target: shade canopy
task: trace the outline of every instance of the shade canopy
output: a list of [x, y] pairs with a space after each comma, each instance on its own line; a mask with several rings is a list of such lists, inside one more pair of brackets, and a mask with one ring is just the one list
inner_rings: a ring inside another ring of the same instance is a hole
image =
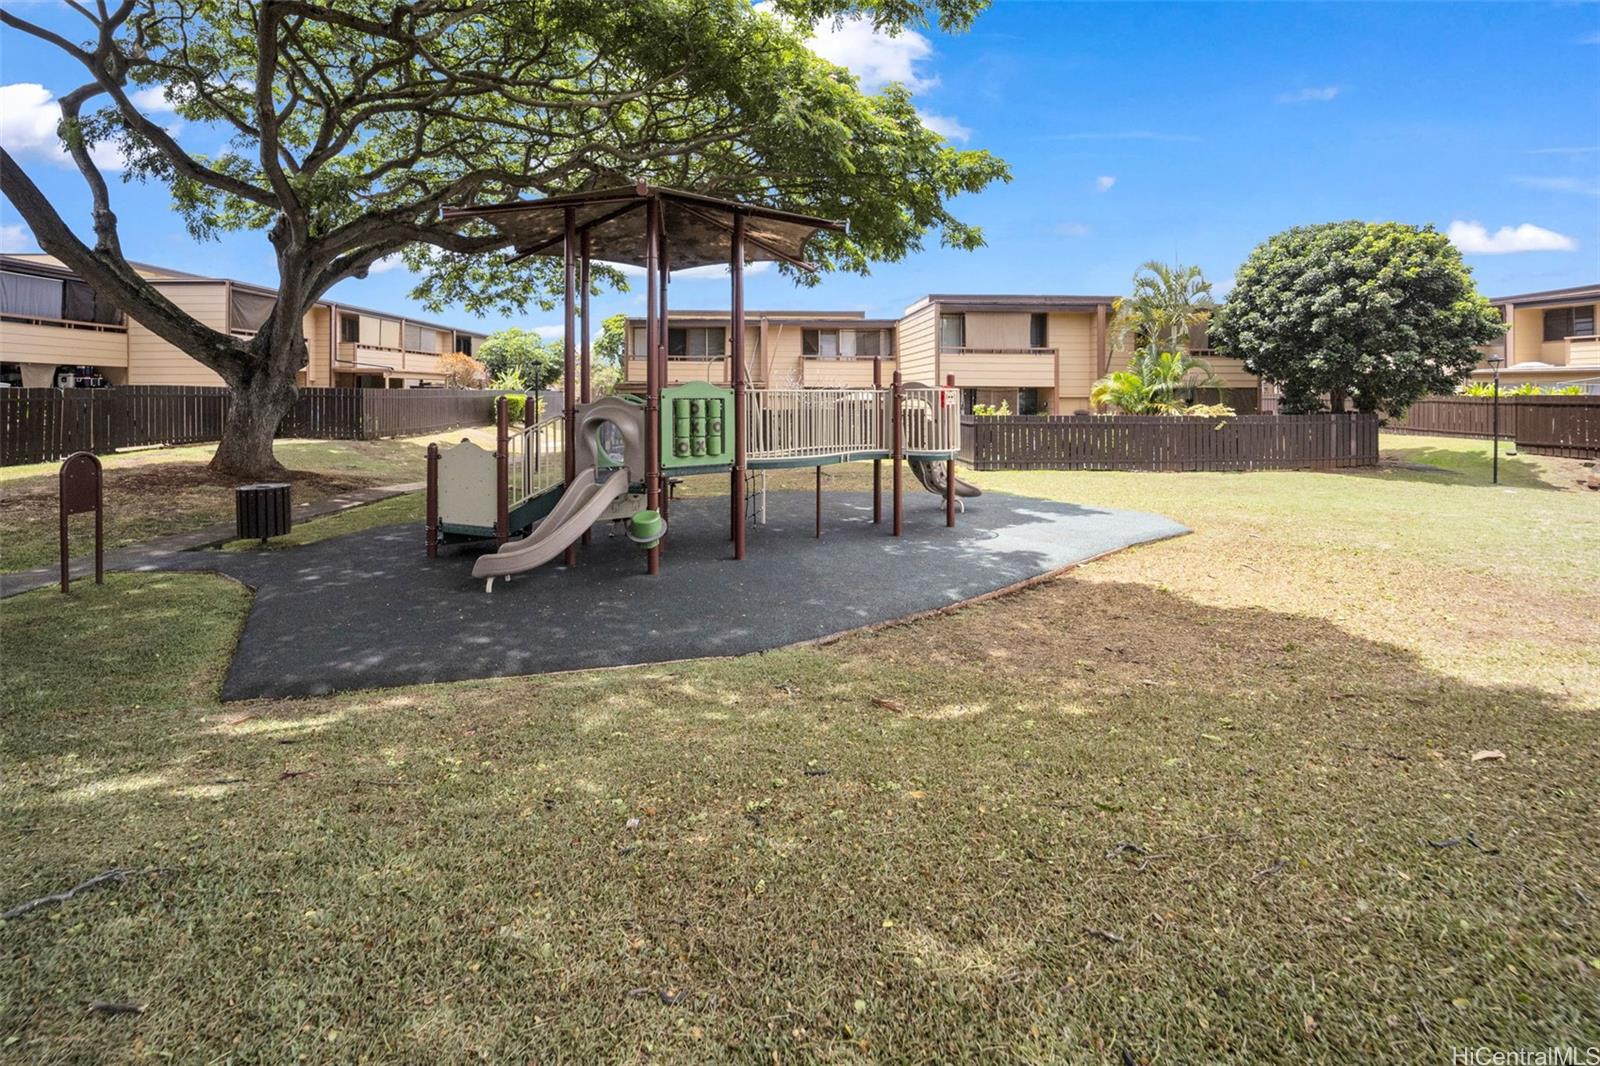
[[519, 257], [562, 254], [567, 212], [571, 209], [578, 232], [587, 234], [591, 258], [632, 266], [645, 266], [646, 203], [653, 199], [661, 205], [671, 270], [730, 262], [734, 217], [745, 216], [746, 261], [777, 261], [812, 270], [804, 255], [805, 246], [818, 231], [845, 232], [846, 223], [659, 186], [641, 184], [569, 194], [541, 199], [445, 209], [445, 219], [480, 219], [510, 236]]

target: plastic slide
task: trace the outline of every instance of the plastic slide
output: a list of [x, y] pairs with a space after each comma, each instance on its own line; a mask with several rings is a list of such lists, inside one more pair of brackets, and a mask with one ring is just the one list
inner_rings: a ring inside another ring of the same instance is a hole
[[554, 509], [527, 537], [501, 545], [497, 553], [480, 556], [473, 567], [472, 576], [486, 578], [486, 591], [492, 591], [493, 580], [534, 569], [561, 554], [601, 518], [614, 501], [629, 493], [629, 476], [626, 469], [615, 469], [597, 482], [594, 467], [578, 471], [574, 484], [565, 491]]
[[[930, 460], [908, 457], [908, 462], [917, 480], [930, 492], [942, 497], [945, 493], [946, 463], [942, 460]], [[956, 477], [955, 482], [955, 495], [959, 498], [973, 498], [981, 495], [981, 489]]]

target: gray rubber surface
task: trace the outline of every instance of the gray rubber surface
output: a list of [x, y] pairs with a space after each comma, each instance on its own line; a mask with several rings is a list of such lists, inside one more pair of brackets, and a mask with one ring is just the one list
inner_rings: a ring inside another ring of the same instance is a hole
[[1154, 514], [1098, 509], [988, 492], [971, 503], [952, 530], [944, 525], [942, 502], [922, 492], [907, 492], [903, 538], [891, 537], [886, 492], [884, 524], [873, 526], [868, 493], [825, 493], [823, 538], [813, 540], [814, 500], [807, 492], [774, 492], [769, 497], [768, 524], [750, 528], [746, 561], [732, 562], [726, 497], [674, 501], [660, 576], [646, 575], [644, 552], [600, 526], [574, 569], [551, 565], [496, 585], [491, 595], [470, 574], [474, 552], [446, 547], [436, 561], [427, 560], [419, 525], [394, 526], [340, 537], [297, 549], [257, 554], [193, 552], [169, 560], [163, 569], [214, 570], [239, 578], [258, 592], [223, 690], [224, 699], [313, 695], [345, 690], [630, 664], [760, 651], [949, 605], [1124, 547], [1187, 533], [1185, 527]]

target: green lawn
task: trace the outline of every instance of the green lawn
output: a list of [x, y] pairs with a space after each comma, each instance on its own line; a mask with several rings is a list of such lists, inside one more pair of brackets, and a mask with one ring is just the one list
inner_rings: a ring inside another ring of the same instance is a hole
[[[216, 446], [209, 445], [141, 450], [105, 456], [106, 547], [114, 548], [232, 520], [235, 479], [213, 475], [206, 466]], [[425, 475], [425, 448], [430, 441], [453, 441], [465, 436], [492, 442], [492, 429], [485, 427], [420, 437], [370, 441], [278, 441], [275, 450], [280, 462], [291, 469], [296, 503], [322, 499], [362, 487], [422, 481]], [[58, 557], [58, 517], [57, 462], [0, 468], [0, 573], [53, 565]], [[92, 552], [92, 517], [74, 518], [72, 544], [75, 555]]]
[[[248, 594], [208, 576], [115, 576], [105, 589], [34, 593], [5, 603], [0, 910], [120, 867], [137, 873], [1, 925], [0, 1045], [19, 1061], [611, 1061], [1448, 1062], [1451, 1048], [1600, 1043], [1600, 649], [1600, 496], [1569, 488], [1577, 464], [1519, 456], [1492, 489], [1478, 443], [1387, 437], [1390, 458], [1451, 469], [1358, 474], [980, 474], [984, 487], [1171, 514], [1196, 534], [1116, 555], [1017, 595], [836, 643], [745, 658], [222, 706], [213, 695]], [[139, 1005], [141, 1014], [90, 1013], [93, 1001]]]

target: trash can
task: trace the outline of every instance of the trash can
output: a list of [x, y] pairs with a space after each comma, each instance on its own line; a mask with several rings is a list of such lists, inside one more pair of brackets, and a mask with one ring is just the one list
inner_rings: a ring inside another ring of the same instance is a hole
[[291, 486], [287, 483], [263, 483], [237, 487], [236, 492], [236, 534], [239, 539], [259, 539], [264, 543], [271, 537], [287, 534], [291, 529]]

